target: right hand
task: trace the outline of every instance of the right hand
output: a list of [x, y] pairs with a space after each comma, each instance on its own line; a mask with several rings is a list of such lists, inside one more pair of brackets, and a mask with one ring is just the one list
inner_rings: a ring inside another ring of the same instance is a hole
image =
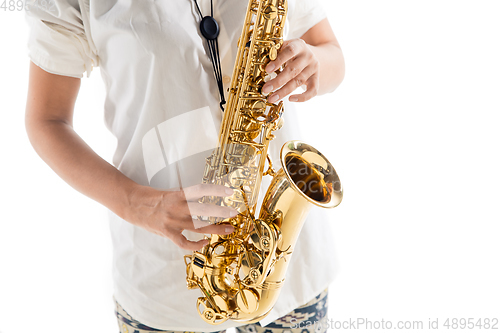
[[161, 191], [147, 186], [137, 186], [130, 195], [130, 201], [125, 220], [157, 235], [168, 238], [181, 248], [188, 250], [198, 250], [207, 244], [209, 240], [190, 241], [182, 234], [182, 230], [190, 230], [198, 233], [227, 235], [233, 232], [234, 228], [228, 224], [212, 224], [197, 220], [193, 220], [193, 216], [209, 216], [225, 218], [236, 216], [238, 212], [234, 209], [220, 206], [199, 203], [198, 199], [204, 196], [216, 196], [225, 197], [232, 194], [233, 190], [222, 185], [201, 184], [178, 190]]

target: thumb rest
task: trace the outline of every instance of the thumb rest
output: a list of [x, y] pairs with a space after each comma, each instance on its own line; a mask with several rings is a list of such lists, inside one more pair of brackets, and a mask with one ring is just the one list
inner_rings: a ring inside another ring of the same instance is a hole
[[[250, 0], [242, 33], [238, 43], [238, 51], [226, 108], [219, 133], [219, 146], [207, 160], [202, 183], [223, 185], [234, 189], [233, 195], [226, 197], [204, 197], [200, 202], [235, 208], [239, 213], [236, 217], [227, 219], [208, 218], [208, 222], [230, 224], [236, 229], [229, 235], [210, 235], [208, 244], [200, 250], [185, 256], [187, 288], [200, 289], [203, 296], [198, 298], [196, 306], [200, 317], [209, 324], [218, 325], [230, 319], [238, 322], [249, 323], [260, 321], [270, 312], [277, 300], [284, 281], [289, 259], [308, 212], [313, 205], [330, 209], [340, 204], [342, 197], [342, 187], [338, 176], [330, 162], [318, 151], [310, 145], [296, 140], [285, 143], [280, 152], [281, 169], [276, 172], [267, 153], [270, 141], [274, 138], [273, 132], [283, 125], [283, 101], [278, 104], [269, 103], [260, 90], [268, 78], [265, 67], [269, 61], [276, 59], [278, 50], [283, 45], [283, 32], [287, 8], [286, 0]], [[265, 195], [257, 218], [257, 201], [263, 175], [274, 176]], [[269, 168], [264, 172], [266, 161]]]

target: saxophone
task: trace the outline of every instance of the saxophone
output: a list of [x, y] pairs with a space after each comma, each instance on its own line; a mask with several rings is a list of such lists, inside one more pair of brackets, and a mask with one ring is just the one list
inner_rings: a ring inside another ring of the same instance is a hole
[[[226, 108], [220, 129], [218, 148], [207, 158], [202, 183], [224, 185], [235, 189], [230, 197], [203, 197], [201, 202], [231, 207], [240, 212], [237, 216], [229, 219], [207, 218], [210, 223], [230, 223], [235, 229], [231, 235], [211, 235], [208, 244], [200, 250], [185, 256], [187, 288], [201, 290], [203, 296], [198, 298], [196, 306], [199, 314], [205, 322], [215, 325], [231, 320], [244, 323], [257, 322], [266, 316], [277, 301], [292, 251], [308, 211], [312, 205], [328, 208], [336, 207], [342, 200], [342, 188], [337, 174], [332, 166], [322, 154], [308, 144], [298, 141], [289, 141], [282, 147], [280, 156], [282, 168], [276, 173], [267, 152], [270, 142], [274, 137], [272, 133], [283, 125], [283, 101], [278, 104], [269, 103], [261, 91], [267, 76], [265, 69], [268, 62], [276, 59], [278, 51], [283, 44], [283, 33], [287, 9], [287, 0], [250, 0], [241, 36], [238, 42], [238, 51]], [[274, 176], [264, 197], [258, 218], [256, 218], [257, 201], [262, 178], [266, 175]], [[268, 168], [264, 171], [267, 160]]]

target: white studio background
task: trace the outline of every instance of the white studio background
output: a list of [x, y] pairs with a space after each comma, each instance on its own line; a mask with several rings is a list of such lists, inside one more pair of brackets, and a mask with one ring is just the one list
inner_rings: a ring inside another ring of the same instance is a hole
[[[500, 146], [499, 116], [500, 108], [500, 3], [496, 0], [469, 1], [445, 0], [326, 1], [325, 5], [331, 23], [344, 51], [347, 69], [345, 81], [334, 94], [320, 97], [302, 106], [303, 128], [309, 142], [325, 153], [335, 166], [344, 186], [344, 202], [331, 212], [333, 229], [332, 243], [339, 260], [339, 274], [330, 288], [330, 319], [343, 322], [360, 318], [373, 322], [422, 321], [426, 332], [429, 320], [439, 319], [440, 329], [447, 318], [498, 318], [500, 311], [500, 226]], [[0, 9], [1, 66], [0, 91], [1, 212], [0, 231], [0, 333], [43, 332], [117, 332], [112, 302], [110, 237], [104, 208], [70, 188], [51, 171], [32, 150], [25, 133], [23, 120], [26, 97], [29, 61], [26, 54], [27, 29], [22, 12]], [[88, 79], [83, 79], [75, 113], [75, 129], [101, 156], [110, 162], [115, 142], [103, 124], [104, 87], [97, 68]]]

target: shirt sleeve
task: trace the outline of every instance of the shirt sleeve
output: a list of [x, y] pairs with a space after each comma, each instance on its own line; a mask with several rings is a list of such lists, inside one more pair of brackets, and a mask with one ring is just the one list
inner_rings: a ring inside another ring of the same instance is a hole
[[29, 27], [28, 44], [28, 55], [32, 62], [49, 73], [79, 78], [83, 77], [85, 71], [89, 77], [94, 66], [99, 66], [99, 59], [90, 34], [89, 19], [89, 6], [86, 0], [62, 0], [38, 1], [29, 0], [24, 14]]
[[292, 39], [301, 37], [311, 28], [322, 20], [327, 17], [326, 13], [322, 5], [322, 0], [295, 0], [293, 11], [289, 15], [289, 29], [287, 39]]

